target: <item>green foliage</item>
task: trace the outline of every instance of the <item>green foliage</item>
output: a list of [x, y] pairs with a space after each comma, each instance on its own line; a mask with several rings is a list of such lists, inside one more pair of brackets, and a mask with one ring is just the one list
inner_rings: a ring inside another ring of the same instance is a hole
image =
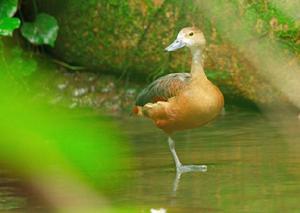
[[11, 17], [16, 13], [17, 9], [18, 0], [0, 0], [0, 18], [9, 17]]
[[5, 36], [12, 36], [13, 31], [18, 28], [19, 28], [20, 24], [20, 20], [17, 18], [12, 18], [7, 17], [0, 19], [0, 35]]
[[32, 23], [27, 23], [25, 22], [21, 28], [21, 32], [23, 36], [33, 44], [40, 45], [44, 44], [52, 46], [54, 46], [55, 40], [56, 40], [59, 27], [55, 18], [47, 14], [43, 13], [37, 15], [36, 20]]
[[[47, 107], [33, 105], [28, 102], [27, 98], [16, 96], [16, 98], [9, 98], [7, 102], [4, 98], [1, 98], [2, 106], [0, 106], [1, 116], [0, 132], [2, 132], [2, 139], [0, 143], [1, 151], [1, 158], [10, 163], [20, 171], [31, 175], [41, 173], [45, 174], [51, 171], [51, 167], [55, 164], [57, 169], [64, 171], [75, 168], [78, 173], [94, 185], [104, 187], [109, 185], [109, 179], [102, 183], [102, 178], [108, 178], [111, 172], [124, 166], [119, 157], [119, 150], [121, 147], [116, 143], [121, 141], [121, 137], [117, 135], [115, 131], [111, 131], [115, 128], [110, 121], [104, 119], [97, 121], [96, 118], [92, 121], [90, 120], [74, 119], [71, 112], [66, 111], [56, 110], [54, 111]], [[21, 164], [26, 163], [25, 169]], [[94, 126], [96, 122], [97, 128]], [[22, 105], [18, 104], [20, 101]], [[18, 157], [12, 157], [17, 155]]]
[[[91, 118], [83, 116], [84, 117], [74, 118], [74, 113], [66, 110], [57, 110], [47, 104], [32, 100], [32, 94], [38, 91], [31, 91], [26, 84], [23, 77], [29, 75], [37, 70], [38, 66], [37, 60], [29, 54], [13, 43], [11, 38], [1, 38], [0, 43], [0, 132], [1, 137], [0, 144], [0, 161], [7, 163], [19, 173], [30, 177], [42, 174], [47, 176], [54, 166], [61, 171], [66, 171], [70, 176], [74, 175], [79, 178], [83, 179], [87, 185], [92, 185], [96, 187], [105, 187], [110, 186], [120, 181], [120, 177], [112, 178], [112, 172], [120, 168], [124, 168], [125, 162], [120, 159], [119, 151], [124, 147], [125, 139], [115, 131], [116, 127], [109, 119], [99, 116]], [[78, 110], [75, 114], [80, 115], [87, 113]], [[122, 141], [122, 145], [117, 143]]]
[[13, 31], [18, 28], [19, 28], [20, 24], [20, 20], [17, 18], [12, 18], [12, 16], [16, 13], [18, 0], [0, 0], [0, 36], [12, 36]]
[[11, 51], [12, 57], [11, 57], [10, 68], [14, 74], [15, 76], [19, 75], [20, 77], [24, 76], [28, 76], [35, 72], [37, 68], [37, 62], [33, 58], [29, 56], [24, 52], [22, 50], [20, 47], [14, 47]]
[[[37, 45], [47, 45], [54, 46], [55, 41], [57, 37], [58, 29], [58, 24], [55, 18], [45, 13], [41, 13], [36, 16], [36, 20], [32, 23], [28, 23], [26, 22], [22, 24], [21, 31], [22, 35], [30, 42]], [[0, 36], [12, 36], [14, 30], [20, 28], [20, 19], [13, 17], [17, 10], [18, 0], [0, 0]]]
[[9, 76], [13, 77], [16, 82], [14, 83], [18, 83], [24, 76], [28, 76], [34, 72], [35, 72], [37, 68], [37, 64], [36, 60], [32, 57], [32, 55], [24, 51], [19, 47], [11, 43], [11, 41], [6, 40], [5, 44], [1, 39], [0, 41], [0, 77], [3, 76]]
[[[20, 77], [27, 76], [34, 72], [37, 67], [37, 62], [30, 56], [23, 51], [18, 47], [14, 45], [10, 45], [10, 48], [6, 48], [2, 43], [2, 40], [0, 40], [0, 64], [1, 68], [0, 71], [0, 75], [11, 75], [18, 80]], [[37, 15], [36, 20], [32, 23], [24, 22], [21, 28], [21, 32], [24, 37], [33, 44], [40, 45], [47, 45], [54, 46], [58, 31], [58, 25], [56, 19], [53, 17], [44, 13], [42, 13]], [[0, 36], [12, 36], [14, 30], [20, 28], [21, 22], [19, 18], [12, 16], [17, 12], [18, 6], [18, 0], [0, 0]]]
[[[35, 101], [25, 93], [20, 93], [11, 88], [7, 90], [7, 84], [11, 83], [12, 79], [8, 78], [0, 78], [0, 133], [1, 137], [0, 144], [0, 162], [24, 180], [28, 180], [32, 187], [40, 193], [45, 196], [45, 200], [49, 201], [50, 196], [63, 198], [69, 196], [80, 202], [89, 194], [91, 198], [100, 200], [103, 198], [97, 195], [103, 190], [107, 190], [127, 180], [125, 176], [118, 171], [128, 168], [125, 160], [121, 157], [125, 147], [126, 139], [116, 132], [117, 127], [108, 118], [97, 116], [90, 118], [86, 116], [86, 111], [77, 110], [75, 114], [78, 115], [74, 117], [74, 111], [67, 110], [55, 109], [51, 106]], [[112, 211], [104, 204], [93, 211], [86, 210], [81, 212], [134, 212], [132, 211]], [[73, 212], [75, 211], [55, 211], [58, 212]], [[58, 208], [65, 208], [65, 206], [55, 206]], [[92, 196], [88, 193], [93, 192]]]

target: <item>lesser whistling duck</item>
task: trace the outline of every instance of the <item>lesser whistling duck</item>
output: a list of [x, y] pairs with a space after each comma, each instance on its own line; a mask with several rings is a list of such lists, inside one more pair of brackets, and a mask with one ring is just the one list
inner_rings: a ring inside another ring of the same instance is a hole
[[164, 50], [169, 51], [173, 51], [186, 46], [191, 50], [192, 58], [191, 73], [172, 73], [159, 78], [146, 87], [138, 96], [136, 100], [136, 107], [133, 109], [136, 114], [145, 116], [153, 120], [157, 127], [158, 127], [168, 134], [168, 143], [176, 165], [177, 172], [200, 171], [206, 171], [206, 165], [182, 165], [175, 151], [175, 143], [170, 136], [174, 131], [189, 129], [201, 126], [213, 120], [222, 110], [224, 103], [223, 95], [217, 87], [207, 79], [202, 64], [202, 50], [204, 49], [206, 41], [202, 31], [194, 27], [189, 27], [181, 30], [178, 35], [175, 41]]

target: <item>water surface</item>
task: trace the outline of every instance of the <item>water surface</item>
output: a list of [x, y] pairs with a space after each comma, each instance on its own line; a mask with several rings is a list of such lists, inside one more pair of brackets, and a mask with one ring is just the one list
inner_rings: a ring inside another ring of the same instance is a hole
[[[104, 193], [112, 206], [121, 208], [125, 206], [135, 207], [142, 212], [150, 212], [150, 208], [163, 208], [170, 212], [285, 212], [300, 212], [300, 204], [300, 122], [296, 116], [274, 114], [267, 116], [251, 111], [233, 109], [228, 111], [213, 122], [203, 127], [175, 134], [173, 138], [176, 142], [176, 150], [183, 164], [205, 164], [209, 167], [206, 173], [183, 173], [180, 178], [176, 174], [174, 165], [167, 143], [167, 136], [153, 125], [150, 120], [127, 116], [115, 118], [122, 134], [128, 137], [131, 150], [124, 150], [121, 157], [131, 162], [131, 169], [116, 171], [116, 175], [125, 175], [128, 181], [110, 189]], [[0, 178], [0, 210], [16, 209], [25, 205], [28, 199], [24, 194], [15, 192], [19, 179]], [[98, 128], [97, 120], [91, 118], [94, 127]], [[85, 119], [87, 115], [77, 115], [78, 119]]]
[[131, 185], [115, 189], [115, 196], [112, 200], [116, 204], [132, 203], [142, 206], [151, 206], [156, 209], [164, 208], [171, 212], [300, 212], [300, 199], [300, 122], [296, 116], [264, 116], [258, 113], [241, 110], [231, 110], [215, 121], [203, 127], [189, 131], [179, 133], [174, 136], [177, 152], [183, 164], [205, 164], [209, 167], [206, 173], [188, 173], [182, 174], [180, 179], [176, 178], [176, 174], [171, 155], [168, 148], [166, 135], [156, 129], [150, 121], [144, 119], [128, 118], [123, 121], [122, 129], [129, 136], [134, 148], [134, 162], [136, 169], [127, 173], [133, 181]]

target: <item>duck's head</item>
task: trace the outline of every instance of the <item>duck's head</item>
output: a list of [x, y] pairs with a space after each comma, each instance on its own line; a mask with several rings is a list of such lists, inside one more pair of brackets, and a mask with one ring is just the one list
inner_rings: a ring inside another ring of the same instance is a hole
[[167, 51], [174, 51], [185, 46], [190, 48], [191, 49], [199, 48], [202, 49], [206, 46], [205, 45], [206, 41], [204, 35], [200, 29], [193, 27], [186, 27], [188, 28], [183, 28], [178, 34], [176, 40], [166, 48], [164, 49]]

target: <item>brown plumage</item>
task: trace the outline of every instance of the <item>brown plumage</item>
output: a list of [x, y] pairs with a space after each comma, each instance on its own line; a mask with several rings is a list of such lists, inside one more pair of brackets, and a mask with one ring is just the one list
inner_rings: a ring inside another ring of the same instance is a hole
[[[137, 98], [135, 110], [136, 114], [148, 117], [153, 120], [155, 124], [169, 135], [175, 131], [193, 128], [203, 125], [216, 118], [222, 109], [224, 104], [223, 96], [219, 89], [208, 80], [202, 66], [202, 51], [205, 45], [205, 39], [203, 34], [198, 28], [184, 28], [179, 33], [176, 40], [165, 50], [169, 51], [173, 51], [182, 47], [186, 46], [191, 49], [192, 57], [192, 62], [191, 73], [174, 73], [161, 77], [153, 82], [140, 93]], [[169, 144], [178, 171], [190, 171], [192, 168], [200, 170], [204, 168], [203, 166], [199, 167], [195, 166], [182, 166], [175, 152], [173, 140], [169, 136]]]
[[176, 96], [187, 86], [190, 81], [191, 77], [190, 73], [174, 73], [163, 76], [159, 78], [150, 84], [144, 89], [141, 92], [138, 96], [136, 100], [136, 106], [143, 106], [148, 103], [154, 103], [160, 101], [166, 101], [170, 98]]

